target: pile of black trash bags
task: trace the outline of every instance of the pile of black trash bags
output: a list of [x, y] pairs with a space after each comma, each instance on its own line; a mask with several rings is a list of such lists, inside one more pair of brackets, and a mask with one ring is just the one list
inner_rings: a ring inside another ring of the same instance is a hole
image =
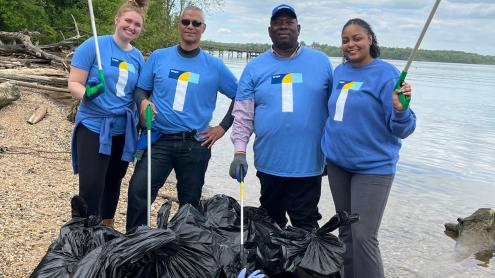
[[323, 226], [310, 232], [290, 226], [282, 229], [260, 208], [244, 207], [244, 247], [243, 254], [245, 263], [241, 265], [240, 250], [240, 205], [235, 199], [224, 195], [217, 195], [202, 201], [198, 209], [188, 205], [182, 206], [169, 222], [171, 202], [166, 201], [158, 212], [157, 228], [142, 226], [125, 235], [100, 223], [99, 219], [85, 215], [85, 205], [80, 197], [75, 196], [71, 201], [73, 218], [61, 228], [59, 237], [52, 243], [44, 257], [30, 277], [82, 277], [86, 278], [147, 277], [169, 277], [173, 278], [218, 277], [237, 278], [241, 269], [247, 267], [248, 273], [260, 268], [267, 277], [343, 277], [343, 257], [345, 249], [344, 244], [330, 232], [343, 225], [348, 225], [358, 220], [358, 215], [349, 215], [345, 212], [339, 212]]

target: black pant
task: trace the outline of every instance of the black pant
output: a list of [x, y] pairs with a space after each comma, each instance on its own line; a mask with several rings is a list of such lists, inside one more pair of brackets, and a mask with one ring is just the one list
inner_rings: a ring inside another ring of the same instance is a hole
[[[177, 192], [180, 205], [191, 204], [196, 207], [199, 205], [205, 175], [211, 154], [211, 150], [206, 147], [201, 146], [201, 142], [196, 141], [190, 134], [186, 136], [164, 135], [152, 145], [151, 156], [151, 203], [155, 200], [159, 190], [164, 184], [172, 169], [175, 170], [177, 181]], [[128, 196], [127, 220], [126, 229], [129, 231], [138, 226], [147, 224], [147, 152], [145, 152], [142, 158], [137, 164], [130, 181]]]
[[88, 206], [88, 215], [98, 215], [105, 219], [114, 218], [115, 213], [120, 193], [120, 185], [128, 166], [128, 162], [121, 160], [123, 149], [125, 142], [125, 135], [112, 136], [112, 146], [111, 155], [104, 155], [99, 153], [99, 134], [91, 131], [81, 123], [76, 130], [79, 173], [79, 195], [84, 199]]
[[289, 216], [292, 226], [302, 228], [306, 230], [311, 230], [318, 227], [318, 220], [322, 218], [318, 210], [318, 204], [321, 193], [321, 175], [318, 176], [298, 178], [294, 177], [282, 177], [271, 175], [258, 171], [257, 174], [261, 184], [261, 194], [260, 199], [261, 207], [267, 210], [269, 215], [273, 218], [280, 227], [284, 227], [287, 223], [286, 212]]

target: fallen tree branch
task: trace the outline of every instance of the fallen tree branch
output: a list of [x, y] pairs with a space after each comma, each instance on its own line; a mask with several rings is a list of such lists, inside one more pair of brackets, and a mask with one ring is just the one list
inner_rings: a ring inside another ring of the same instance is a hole
[[14, 54], [23, 53], [27, 53], [27, 51], [25, 47], [21, 45], [1, 45], [0, 48], [0, 55], [4, 56], [8, 56]]
[[31, 40], [31, 35], [38, 35], [40, 32], [31, 32], [27, 31], [19, 32], [10, 32], [0, 31], [0, 38], [4, 38], [17, 40], [21, 42], [25, 47], [27, 52], [32, 55], [41, 58], [57, 62], [63, 65], [65, 69], [69, 70], [69, 68], [62, 57], [48, 53], [43, 50], [39, 47], [34, 45]]
[[46, 64], [50, 63], [50, 61], [45, 59], [35, 58], [23, 58], [5, 57], [1, 57], [0, 55], [0, 68], [8, 68], [6, 69], [24, 67], [29, 67], [33, 64]]
[[19, 81], [30, 82], [40, 83], [44, 85], [48, 85], [53, 86], [65, 88], [67, 87], [67, 78], [48, 77], [44, 76], [30, 75], [19, 75], [11, 74], [0, 72], [0, 78]]
[[32, 83], [20, 81], [13, 80], [12, 82], [19, 86], [32, 88], [45, 90], [52, 91], [67, 93], [70, 93], [68, 89], [64, 88], [50, 86], [42, 85], [36, 83]]

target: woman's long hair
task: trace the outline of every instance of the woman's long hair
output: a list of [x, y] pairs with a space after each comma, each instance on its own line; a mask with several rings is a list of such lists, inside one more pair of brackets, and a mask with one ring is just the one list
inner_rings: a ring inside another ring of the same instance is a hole
[[[370, 55], [374, 58], [378, 58], [380, 55], [380, 50], [379, 45], [374, 32], [373, 31], [370, 25], [365, 21], [359, 18], [353, 18], [355, 19], [351, 19], [343, 26], [342, 31], [342, 33], [347, 26], [355, 24], [365, 29], [367, 33], [371, 36]], [[343, 56], [343, 62], [347, 62], [348, 60], [345, 56], [344, 54]]]

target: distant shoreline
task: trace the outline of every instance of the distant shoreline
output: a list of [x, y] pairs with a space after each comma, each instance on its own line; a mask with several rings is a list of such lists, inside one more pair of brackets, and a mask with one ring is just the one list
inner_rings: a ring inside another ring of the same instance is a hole
[[[415, 58], [415, 61], [435, 62], [472, 64], [495, 65], [495, 56], [451, 50], [433, 50], [419, 49]], [[263, 52], [271, 47], [271, 44], [253, 43], [226, 43], [206, 40], [202, 42], [202, 46], [205, 45], [211, 49], [214, 49], [224, 51]], [[411, 48], [397, 48], [380, 46], [381, 53], [380, 58], [390, 60], [407, 60], [412, 50]], [[341, 57], [341, 51], [339, 47], [318, 43], [306, 44], [303, 40], [301, 44], [321, 51], [325, 53], [330, 57]]]

